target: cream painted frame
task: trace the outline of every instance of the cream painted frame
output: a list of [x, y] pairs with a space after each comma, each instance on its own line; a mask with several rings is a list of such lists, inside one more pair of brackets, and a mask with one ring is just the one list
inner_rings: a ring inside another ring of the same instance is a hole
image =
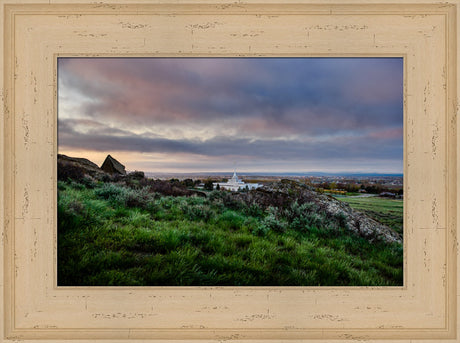
[[[371, 341], [383, 339], [397, 342], [434, 341], [459, 342], [458, 283], [457, 206], [457, 128], [459, 72], [457, 68], [459, 3], [454, 0], [438, 3], [427, 1], [389, 1], [381, 5], [377, 1], [353, 0], [342, 1], [298, 0], [290, 2], [256, 0], [233, 3], [204, 0], [199, 3], [186, 0], [167, 1], [141, 0], [135, 2], [112, 0], [97, 3], [27, 0], [4, 0], [0, 5], [2, 21], [2, 101], [4, 110], [0, 126], [0, 174], [2, 238], [0, 271], [1, 301], [0, 340], [5, 341], [63, 341], [67, 339], [89, 342], [99, 339], [133, 341], [137, 339], [158, 340], [240, 341], [287, 340], [318, 342], [352, 339]], [[405, 58], [405, 161], [405, 266], [404, 287], [335, 288], [295, 287], [144, 287], [114, 287], [100, 288], [56, 287], [56, 227], [56, 57], [78, 56], [400, 56]]]

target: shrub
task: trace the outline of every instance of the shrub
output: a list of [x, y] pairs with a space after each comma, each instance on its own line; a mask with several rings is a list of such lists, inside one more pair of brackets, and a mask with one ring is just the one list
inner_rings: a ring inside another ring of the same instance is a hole
[[232, 210], [238, 211], [243, 210], [241, 211], [246, 211], [247, 209], [247, 205], [243, 202], [240, 200], [235, 198], [232, 193], [228, 192], [220, 192], [223, 194], [222, 199], [224, 206]]
[[251, 232], [255, 235], [258, 236], [266, 236], [270, 231], [270, 227], [264, 223], [259, 223], [258, 225], [254, 226]]
[[244, 222], [244, 217], [234, 211], [228, 210], [226, 211], [220, 215], [217, 221], [223, 228], [231, 230], [236, 230], [241, 228]]
[[263, 219], [260, 230], [265, 231], [263, 232], [268, 231], [267, 232], [271, 230], [280, 233], [282, 233], [286, 231], [286, 222], [283, 221], [278, 219], [273, 213], [271, 213]]
[[189, 220], [195, 221], [204, 220], [202, 221], [207, 221], [211, 218], [214, 213], [209, 206], [203, 205], [190, 205], [186, 204], [185, 206], [181, 206], [182, 211]]
[[225, 197], [226, 193], [224, 192], [222, 192], [215, 190], [209, 193], [209, 197], [210, 201], [215, 202], [222, 202], [224, 197]]
[[335, 215], [335, 219], [337, 223], [337, 225], [341, 228], [348, 228], [347, 218], [345, 214], [342, 212], [340, 212]]
[[57, 182], [57, 187], [58, 191], [62, 191], [66, 190], [67, 186], [66, 188], [66, 182], [60, 181]]
[[147, 209], [152, 206], [155, 196], [149, 192], [148, 188], [144, 187], [144, 188], [138, 190], [132, 189], [119, 185], [111, 183], [105, 183], [102, 187], [95, 190], [95, 194], [99, 197], [110, 201], [114, 205], [131, 207], [135, 207]]
[[58, 231], [62, 233], [63, 232], [74, 229], [78, 229], [84, 221], [83, 211], [84, 211], [83, 205], [77, 200], [66, 203], [58, 200]]
[[135, 210], [130, 210], [129, 214], [126, 219], [126, 222], [136, 227], [145, 227], [149, 225], [150, 221], [150, 215], [147, 213], [143, 213], [138, 210], [139, 209], [133, 209]]
[[70, 182], [70, 186], [75, 189], [79, 190], [83, 190], [85, 187], [84, 185], [80, 183], [73, 180]]
[[131, 189], [126, 192], [124, 201], [125, 201], [127, 207], [137, 207], [147, 209], [153, 204], [154, 200], [154, 195], [148, 192], [147, 188], [143, 188], [139, 190], [135, 190]]
[[212, 180], [207, 180], [204, 184], [204, 189], [207, 190], [211, 190], [212, 192], [213, 188], [213, 184]]
[[192, 179], [188, 178], [189, 179], [186, 179], [181, 182], [184, 186], [189, 188], [194, 186], [194, 181]]
[[242, 228], [248, 231], [248, 232], [252, 232], [259, 224], [259, 220], [255, 218], [250, 216], [251, 217], [247, 217], [244, 222]]
[[144, 178], [145, 176], [144, 172], [142, 171], [136, 171], [129, 173], [127, 176], [128, 179], [136, 180], [140, 180]]
[[90, 223], [95, 223], [99, 222], [103, 219], [111, 218], [115, 213], [113, 209], [109, 207], [107, 202], [103, 200], [95, 199], [84, 199], [85, 214], [86, 218]]
[[186, 198], [186, 200], [187, 204], [192, 205], [202, 205], [209, 204], [209, 202], [207, 198], [205, 198], [198, 196], [191, 196], [193, 197]]
[[85, 175], [85, 169], [80, 166], [76, 165], [72, 163], [66, 163], [58, 160], [58, 165], [57, 169], [58, 175], [58, 180], [62, 181], [75, 180], [81, 180]]
[[96, 183], [91, 177], [87, 176], [85, 176], [80, 180], [81, 184], [85, 186], [86, 188], [91, 189], [95, 188], [96, 184]]
[[249, 216], [256, 217], [262, 217], [263, 215], [263, 211], [260, 206], [256, 203], [252, 203], [251, 205], [247, 207], [246, 212]]
[[102, 187], [95, 190], [95, 194], [99, 197], [109, 200], [113, 200], [117, 197], [121, 195], [122, 193], [126, 192], [127, 189], [122, 186], [111, 183], [104, 183]]
[[193, 194], [193, 192], [189, 190], [179, 182], [173, 182], [158, 180], [153, 180], [143, 178], [145, 179], [140, 180], [140, 186], [148, 186], [150, 187], [149, 191], [153, 193], [154, 192], [159, 193], [163, 195], [170, 196], [188, 196]]

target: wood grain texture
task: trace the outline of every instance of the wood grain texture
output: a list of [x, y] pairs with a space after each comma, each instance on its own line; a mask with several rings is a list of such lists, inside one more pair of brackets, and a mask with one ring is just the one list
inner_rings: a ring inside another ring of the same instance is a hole
[[[37, 0], [7, 0], [0, 3], [2, 22], [2, 84], [0, 100], [4, 109], [0, 127], [0, 177], [2, 238], [0, 271], [1, 305], [0, 337], [3, 341], [54, 342], [72, 339], [76, 342], [92, 342], [98, 338], [129, 342], [139, 338], [149, 341], [183, 340], [212, 341], [249, 341], [283, 340], [317, 342], [346, 340], [400, 342], [459, 342], [458, 287], [459, 283], [457, 229], [459, 224], [457, 198], [459, 188], [457, 150], [459, 139], [457, 128], [459, 73], [457, 65], [460, 11], [458, 2], [404, 1], [318, 1], [246, 1], [242, 2], [188, 1], [106, 1], [98, 3], [54, 1], [44, 4]], [[56, 287], [56, 200], [57, 106], [56, 61], [59, 56], [330, 56], [398, 56], [404, 58], [404, 185], [405, 189], [404, 218], [404, 287]]]

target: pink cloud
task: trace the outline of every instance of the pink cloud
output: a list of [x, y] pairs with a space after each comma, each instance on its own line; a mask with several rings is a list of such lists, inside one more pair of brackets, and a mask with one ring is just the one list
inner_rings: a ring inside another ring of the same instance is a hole
[[378, 131], [374, 131], [368, 134], [370, 135], [367, 135], [371, 138], [380, 139], [401, 139], [403, 136], [403, 129], [401, 128], [389, 128], [391, 129], [386, 129]]

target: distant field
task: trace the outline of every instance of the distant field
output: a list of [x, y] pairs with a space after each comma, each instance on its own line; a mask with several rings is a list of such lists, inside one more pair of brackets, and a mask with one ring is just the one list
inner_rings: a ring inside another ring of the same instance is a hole
[[398, 200], [376, 197], [336, 197], [340, 200], [349, 203], [352, 208], [365, 213], [374, 219], [392, 228], [399, 233], [403, 233], [403, 200]]

